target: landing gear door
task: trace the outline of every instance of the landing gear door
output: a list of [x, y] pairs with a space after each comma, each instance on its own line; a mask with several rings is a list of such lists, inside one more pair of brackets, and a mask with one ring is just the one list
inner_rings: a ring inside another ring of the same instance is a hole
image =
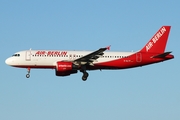
[[140, 53], [136, 53], [136, 62], [141, 62], [142, 60], [142, 54]]
[[25, 56], [25, 60], [27, 61], [31, 61], [31, 50], [27, 50], [29, 51], [26, 51]]

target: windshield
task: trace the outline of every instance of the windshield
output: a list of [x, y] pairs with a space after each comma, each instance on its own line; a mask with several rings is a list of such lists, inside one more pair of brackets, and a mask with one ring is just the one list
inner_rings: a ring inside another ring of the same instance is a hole
[[21, 55], [19, 54], [15, 54], [11, 56], [19, 57]]

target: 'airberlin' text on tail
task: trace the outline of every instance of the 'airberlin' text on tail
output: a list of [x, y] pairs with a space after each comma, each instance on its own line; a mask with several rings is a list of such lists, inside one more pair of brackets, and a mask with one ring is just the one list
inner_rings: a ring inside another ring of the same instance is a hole
[[163, 53], [165, 49], [168, 38], [169, 33], [170, 29], [170, 26], [162, 26], [158, 31], [150, 40], [143, 48], [141, 51], [141, 52], [145, 52], [158, 53]]
[[146, 46], [146, 52], [148, 52], [151, 48], [160, 38], [166, 31], [166, 28], [164, 27], [162, 28], [160, 28], [162, 29], [158, 32], [156, 34], [152, 39]]

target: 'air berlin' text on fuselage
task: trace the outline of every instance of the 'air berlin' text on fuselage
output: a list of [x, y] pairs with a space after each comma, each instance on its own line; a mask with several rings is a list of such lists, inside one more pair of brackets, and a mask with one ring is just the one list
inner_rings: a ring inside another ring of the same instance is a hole
[[164, 27], [154, 35], [152, 39], [146, 46], [146, 50], [147, 52], [153, 47], [153, 43], [154, 45], [161, 37], [166, 31], [165, 27]]
[[63, 55], [67, 55], [67, 51], [37, 51], [35, 55], [57, 55], [58, 56]]

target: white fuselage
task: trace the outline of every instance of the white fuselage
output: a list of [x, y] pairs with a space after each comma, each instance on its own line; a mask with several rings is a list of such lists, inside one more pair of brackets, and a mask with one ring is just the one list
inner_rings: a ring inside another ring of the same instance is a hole
[[[6, 64], [13, 66], [33, 66], [38, 67], [45, 66], [49, 67], [56, 66], [56, 63], [59, 61], [72, 61], [76, 59], [84, 56], [94, 51], [71, 51], [53, 50], [27, 50], [25, 51], [21, 51], [16, 53], [11, 57], [6, 60]], [[135, 53], [136, 52], [104, 52], [104, 56], [103, 54], [98, 60], [94, 61], [94, 64], [104, 62], [110, 61], [126, 57]]]

